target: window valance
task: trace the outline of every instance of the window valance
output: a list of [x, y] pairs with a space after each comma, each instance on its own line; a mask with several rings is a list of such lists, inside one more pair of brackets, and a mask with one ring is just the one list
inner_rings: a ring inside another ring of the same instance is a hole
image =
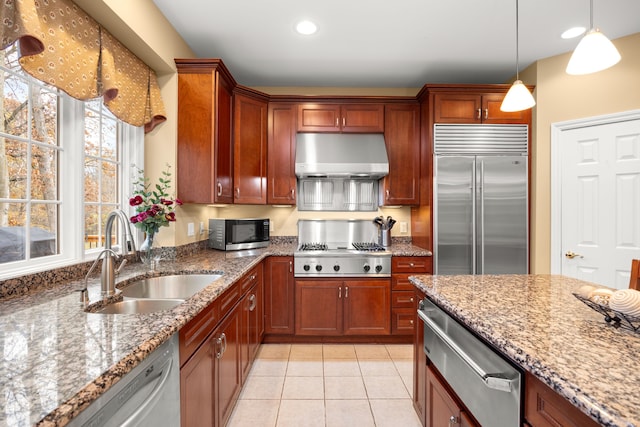
[[2, 0], [0, 48], [4, 49], [19, 40], [20, 64], [25, 71], [36, 78], [60, 89], [77, 99], [88, 100], [102, 96], [106, 107], [118, 118], [132, 125], [145, 127], [145, 132], [149, 132], [158, 124], [166, 120], [166, 115], [155, 73], [152, 69], [138, 58], [85, 12], [70, 0]]

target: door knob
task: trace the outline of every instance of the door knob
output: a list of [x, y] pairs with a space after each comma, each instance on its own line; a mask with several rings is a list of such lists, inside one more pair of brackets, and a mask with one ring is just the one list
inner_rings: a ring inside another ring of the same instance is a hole
[[567, 251], [565, 254], [565, 257], [571, 259], [578, 257], [580, 258], [584, 258], [582, 255], [575, 253], [571, 251]]

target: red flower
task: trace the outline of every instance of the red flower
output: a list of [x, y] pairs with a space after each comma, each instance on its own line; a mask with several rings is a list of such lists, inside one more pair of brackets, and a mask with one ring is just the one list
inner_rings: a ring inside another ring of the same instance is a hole
[[139, 205], [143, 203], [143, 199], [140, 195], [136, 195], [135, 197], [130, 198], [129, 202], [130, 206], [135, 206]]
[[137, 222], [142, 222], [146, 220], [149, 216], [147, 212], [142, 212], [137, 215]]
[[162, 198], [161, 199], [161, 203], [167, 206], [169, 206], [173, 204], [173, 201], [171, 200], [166, 199]]
[[165, 217], [168, 221], [172, 222], [176, 220], [174, 212], [170, 212], [166, 214]]
[[175, 201], [176, 205], [181, 206], [183, 203], [180, 199], [176, 198]]
[[135, 224], [135, 223], [139, 222], [138, 216], [136, 215], [135, 215], [131, 217], [130, 218], [131, 223]]

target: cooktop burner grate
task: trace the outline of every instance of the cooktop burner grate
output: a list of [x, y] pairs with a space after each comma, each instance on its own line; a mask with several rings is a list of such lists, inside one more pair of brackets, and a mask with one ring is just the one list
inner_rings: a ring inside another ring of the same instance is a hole
[[326, 251], [328, 248], [326, 243], [302, 243], [300, 246], [299, 250], [302, 251]]
[[356, 243], [352, 243], [352, 245], [356, 250], [368, 252], [376, 252], [385, 251], [386, 249], [382, 246], [376, 243], [370, 242], [354, 242]]

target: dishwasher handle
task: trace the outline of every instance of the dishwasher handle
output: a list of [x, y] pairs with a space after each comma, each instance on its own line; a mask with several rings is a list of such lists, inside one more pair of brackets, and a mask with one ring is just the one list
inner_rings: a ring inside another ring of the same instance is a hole
[[509, 393], [511, 392], [513, 380], [506, 378], [503, 374], [497, 373], [487, 373], [466, 353], [431, 319], [421, 310], [418, 310], [418, 315], [424, 322], [445, 344], [449, 346], [454, 353], [469, 366], [474, 373], [479, 376], [486, 386], [493, 389]]

